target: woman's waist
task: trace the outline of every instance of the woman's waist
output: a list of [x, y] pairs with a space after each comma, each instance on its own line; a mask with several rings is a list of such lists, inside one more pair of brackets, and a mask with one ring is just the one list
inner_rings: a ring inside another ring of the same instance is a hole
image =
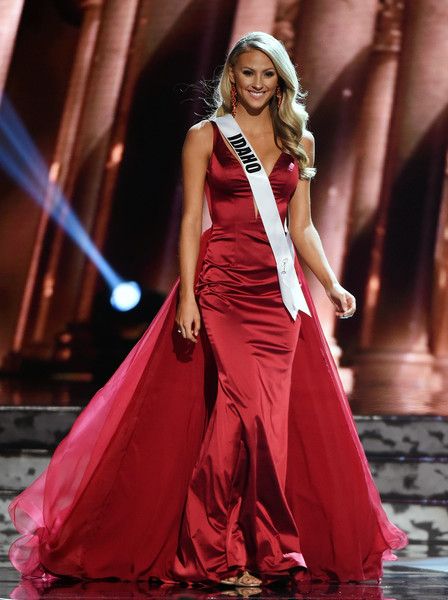
[[225, 267], [233, 266], [242, 268], [247, 267], [264, 269], [275, 266], [275, 261], [271, 246], [265, 233], [258, 234], [253, 232], [243, 232], [239, 231], [234, 233], [234, 235], [220, 235], [209, 239], [205, 252], [204, 258], [204, 262], [218, 266]]
[[213, 237], [223, 235], [230, 235], [238, 233], [265, 233], [264, 224], [259, 214], [257, 218], [239, 219], [240, 220], [234, 219], [227, 220], [221, 219], [216, 219], [211, 226], [211, 236]]
[[258, 247], [263, 246], [269, 246], [269, 241], [264, 227], [258, 223], [239, 223], [226, 227], [213, 228], [210, 235], [207, 246], [214, 249], [219, 249], [220, 245], [229, 244], [251, 244]]
[[262, 294], [275, 293], [279, 290], [279, 284], [277, 270], [275, 265], [260, 265], [254, 268], [246, 265], [236, 264], [216, 264], [207, 260], [203, 262], [202, 266], [195, 284], [195, 293], [199, 294], [206, 290], [211, 292], [220, 290], [222, 292], [240, 294], [249, 293], [254, 294], [258, 293]]

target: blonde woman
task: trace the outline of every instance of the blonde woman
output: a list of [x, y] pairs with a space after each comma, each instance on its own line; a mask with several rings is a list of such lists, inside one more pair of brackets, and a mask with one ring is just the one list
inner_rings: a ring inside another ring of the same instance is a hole
[[306, 129], [307, 115], [295, 68], [282, 44], [267, 33], [253, 32], [239, 40], [227, 57], [215, 94], [213, 114], [188, 130], [182, 154], [184, 201], [179, 244], [180, 275], [150, 327], [104, 388], [95, 395], [56, 450], [48, 469], [10, 504], [11, 519], [23, 535], [10, 547], [10, 560], [25, 576], [135, 579], [254, 587], [276, 581], [380, 581], [383, 561], [397, 558], [390, 550], [405, 547], [407, 535], [388, 520], [372, 477], [339, 376], [324, 336], [296, 252], [317, 276], [340, 318], [352, 317], [356, 309], [355, 297], [341, 286], [328, 262], [310, 213], [310, 182], [314, 174], [314, 136]]

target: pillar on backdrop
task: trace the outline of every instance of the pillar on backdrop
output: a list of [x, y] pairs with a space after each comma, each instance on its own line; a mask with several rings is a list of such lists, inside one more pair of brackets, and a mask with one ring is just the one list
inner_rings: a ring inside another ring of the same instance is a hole
[[[341, 278], [344, 261], [348, 218], [352, 189], [356, 148], [354, 142], [355, 130], [362, 98], [368, 61], [374, 36], [378, 0], [355, 0], [348, 2], [341, 0], [315, 0], [300, 4], [296, 30], [295, 59], [302, 86], [309, 95], [306, 99], [307, 109], [310, 114], [310, 129], [316, 137], [316, 164], [318, 171], [315, 180], [311, 182], [312, 215], [331, 265], [337, 277]], [[335, 315], [334, 307], [315, 278], [311, 277], [310, 282], [323, 328], [328, 339], [335, 359], [339, 360], [340, 352], [334, 339]], [[350, 372], [345, 372], [344, 388], [350, 389]]]
[[295, 36], [295, 26], [302, 0], [278, 0], [278, 4], [273, 31], [273, 35], [283, 43], [290, 57], [294, 60]]
[[[163, 5], [154, 6], [153, 0], [141, 0], [139, 6], [135, 27], [129, 52], [129, 59], [124, 75], [120, 100], [115, 121], [109, 142], [108, 156], [102, 182], [97, 201], [98, 207], [91, 233], [92, 239], [95, 245], [99, 250], [103, 250], [110, 221], [115, 189], [123, 155], [127, 125], [133, 97], [138, 79], [152, 57], [163, 43], [165, 37], [182, 17], [182, 13], [188, 8], [191, 0], [166, 0]], [[83, 269], [82, 280], [79, 290], [74, 319], [78, 323], [83, 323], [89, 320], [93, 305], [96, 287], [99, 275], [96, 266], [90, 261], [86, 261]]]
[[362, 325], [362, 317], [367, 318], [364, 303], [364, 296], [369, 268], [371, 250], [380, 198], [395, 91], [401, 45], [404, 8], [403, 0], [384, 0], [379, 9], [375, 37], [369, 64], [366, 85], [355, 139], [356, 159], [347, 244], [347, 251], [343, 278], [345, 285], [357, 298], [358, 310], [355, 319], [342, 323], [338, 331], [342, 333], [345, 339], [349, 339], [351, 347], [356, 348]]
[[238, 0], [229, 44], [229, 50], [233, 47], [237, 40], [247, 33], [254, 31], [261, 31], [272, 34], [277, 10], [278, 0], [264, 0], [262, 3], [257, 0]]
[[[129, 113], [137, 81], [145, 64], [142, 60], [142, 52], [136, 51], [145, 45], [148, 34], [148, 25], [152, 17], [153, 8], [149, 2], [142, 2], [138, 11], [135, 28], [132, 38], [132, 45], [129, 51], [129, 59], [124, 76], [120, 101], [109, 143], [108, 157], [106, 162], [102, 185], [98, 195], [97, 203], [98, 207], [95, 217], [91, 235], [93, 241], [98, 250], [103, 250], [106, 239], [111, 213], [115, 188], [124, 151], [125, 139]], [[92, 261], [87, 260], [84, 267], [74, 320], [79, 323], [84, 323], [90, 318], [99, 274], [96, 266]]]
[[67, 193], [67, 179], [73, 164], [74, 149], [89, 71], [97, 36], [101, 13], [102, 0], [84, 0], [80, 3], [83, 13], [81, 29], [72, 71], [50, 171], [50, 182], [43, 206], [37, 230], [14, 337], [13, 346], [13, 353], [20, 352], [24, 343], [33, 299], [40, 299], [39, 311], [33, 329], [32, 343], [38, 343], [42, 341], [48, 310], [53, 294], [55, 282], [55, 270], [62, 240], [65, 235], [62, 229], [56, 230], [49, 262], [41, 287], [37, 288], [38, 271], [41, 267], [43, 248], [49, 234], [48, 228], [49, 222], [48, 210], [54, 199], [54, 184]]
[[361, 347], [356, 357], [355, 409], [363, 413], [409, 413], [420, 414], [433, 412], [432, 395], [436, 381], [432, 373], [433, 359], [429, 349], [429, 313], [432, 283], [433, 250], [443, 168], [445, 136], [446, 100], [448, 96], [448, 74], [445, 65], [448, 60], [448, 4], [432, 0], [415, 0], [406, 4], [403, 34], [403, 42], [384, 178], [367, 288], [366, 311], [362, 326]]
[[[99, 192], [107, 160], [112, 129], [115, 117], [139, 1], [133, 0], [124, 3], [119, 0], [108, 0], [102, 7], [101, 20], [88, 76], [71, 164], [64, 191], [70, 199], [76, 213], [86, 230], [90, 235], [98, 207]], [[42, 288], [39, 292], [37, 314], [34, 331], [34, 341], [48, 340], [52, 342], [55, 332], [59, 331], [75, 316], [84, 263], [90, 259], [68, 239], [64, 233], [59, 232], [50, 249], [50, 256]], [[56, 285], [55, 294], [48, 294], [46, 282], [54, 282], [59, 273], [70, 285]], [[48, 317], [51, 313], [51, 325]]]
[[434, 398], [437, 403], [443, 403], [445, 407], [448, 396], [448, 151], [445, 158], [445, 165], [444, 182], [442, 190], [442, 196], [436, 240], [434, 256], [433, 294], [431, 312], [431, 347], [434, 357], [434, 369], [439, 378], [438, 385], [438, 390], [435, 394]]
[[11, 60], [16, 37], [19, 24], [23, 9], [24, 0], [2, 0], [0, 3], [0, 102], [3, 93]]
[[351, 220], [351, 237], [358, 237], [369, 225], [378, 206], [391, 118], [402, 37], [403, 0], [385, 0], [379, 10], [375, 37], [369, 65], [366, 85], [356, 138], [357, 158], [353, 190], [353, 206]]
[[[142, 73], [148, 66], [159, 48], [164, 42], [178, 22], [183, 12], [188, 11], [191, 7], [191, 0], [171, 0], [155, 8], [152, 0], [145, 0], [140, 3], [135, 30], [133, 36], [132, 46], [123, 84], [119, 108], [109, 146], [109, 156], [98, 200], [98, 209], [92, 232], [93, 241], [99, 249], [103, 248], [107, 235], [116, 183], [124, 146], [129, 113], [133, 99], [136, 85]], [[181, 212], [181, 186], [178, 185], [178, 203], [174, 197], [164, 250], [161, 253], [157, 277], [153, 288], [165, 292], [169, 290], [177, 274], [177, 240], [178, 228]], [[75, 318], [76, 322], [81, 323], [89, 320], [93, 304], [98, 276], [97, 268], [89, 261], [85, 264]], [[197, 64], [198, 79], [207, 69], [208, 51], [215, 38], [216, 28], [220, 26], [220, 3], [214, 3], [201, 13], [204, 33], [200, 43], [204, 45], [204, 50], [201, 54], [201, 59]], [[192, 104], [192, 111], [197, 110], [198, 106]]]

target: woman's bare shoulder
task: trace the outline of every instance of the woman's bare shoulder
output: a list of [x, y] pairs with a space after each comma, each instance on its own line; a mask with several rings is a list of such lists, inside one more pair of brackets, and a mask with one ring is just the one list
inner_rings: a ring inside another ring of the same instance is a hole
[[314, 136], [311, 131], [304, 129], [300, 142], [312, 164], [313, 164], [314, 160], [315, 152], [315, 140]]
[[311, 149], [314, 145], [315, 144], [315, 140], [314, 136], [312, 132], [306, 129], [305, 128], [302, 134], [301, 140], [301, 142], [307, 149]]
[[213, 145], [213, 124], [207, 119], [205, 119], [191, 126], [187, 131], [185, 139], [185, 143], [199, 151], [211, 153]]

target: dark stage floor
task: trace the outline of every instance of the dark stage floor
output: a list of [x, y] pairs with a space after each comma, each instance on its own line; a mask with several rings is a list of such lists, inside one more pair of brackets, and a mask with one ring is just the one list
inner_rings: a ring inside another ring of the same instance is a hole
[[116, 582], [94, 582], [86, 583], [50, 585], [37, 588], [28, 581], [21, 582], [17, 572], [7, 563], [0, 563], [0, 599], [9, 598], [21, 599], [56, 598], [72, 599], [79, 598], [118, 598], [122, 599], [143, 597], [160, 598], [167, 596], [184, 600], [192, 599], [217, 600], [231, 596], [282, 599], [292, 598], [312, 600], [316, 599], [337, 600], [406, 600], [410, 599], [429, 600], [439, 600], [448, 598], [448, 556], [433, 558], [403, 558], [386, 567], [381, 584], [310, 584], [296, 587], [274, 586], [259, 588], [233, 588], [213, 587], [189, 588], [181, 586], [159, 586], [143, 582], [134, 583]]

